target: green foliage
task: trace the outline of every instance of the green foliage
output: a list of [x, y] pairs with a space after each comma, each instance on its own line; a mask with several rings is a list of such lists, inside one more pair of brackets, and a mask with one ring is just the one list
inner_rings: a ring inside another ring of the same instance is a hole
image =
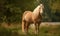
[[[43, 21], [48, 21], [59, 22], [60, 18], [59, 20], [60, 17], [58, 13], [59, 13], [60, 11], [60, 4], [59, 6], [60, 0], [41, 0], [45, 7], [45, 9], [43, 17]], [[58, 18], [56, 15], [58, 14]]]
[[[0, 22], [11, 22], [9, 23], [18, 22], [16, 23], [21, 22], [22, 16], [24, 11], [30, 10], [28, 11], [33, 11], [37, 6], [38, 5], [41, 3], [43, 3], [45, 7], [45, 8], [44, 12], [42, 16], [43, 16], [43, 21], [51, 21], [49, 22], [54, 21], [60, 21], [60, 7], [59, 3], [60, 5], [60, 0], [16, 0], [18, 1], [14, 0], [0, 0]], [[8, 10], [9, 7], [9, 12]]]

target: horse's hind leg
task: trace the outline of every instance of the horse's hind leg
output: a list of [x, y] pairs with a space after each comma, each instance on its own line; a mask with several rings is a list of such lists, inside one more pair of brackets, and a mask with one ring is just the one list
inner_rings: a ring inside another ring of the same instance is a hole
[[28, 33], [29, 25], [30, 25], [27, 21], [26, 23], [26, 33]]

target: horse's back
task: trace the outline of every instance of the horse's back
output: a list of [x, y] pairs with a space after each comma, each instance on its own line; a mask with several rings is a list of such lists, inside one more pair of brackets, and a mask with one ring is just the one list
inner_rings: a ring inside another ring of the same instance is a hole
[[31, 13], [31, 11], [26, 11], [22, 14], [25, 15], [28, 13]]

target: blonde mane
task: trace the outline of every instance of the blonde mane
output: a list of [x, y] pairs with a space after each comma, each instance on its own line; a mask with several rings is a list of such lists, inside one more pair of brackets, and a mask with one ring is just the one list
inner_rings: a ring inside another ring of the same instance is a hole
[[41, 9], [39, 8], [43, 8], [43, 4], [41, 4], [37, 6], [33, 11], [34, 15], [35, 14], [38, 12], [43, 13], [43, 9]]
[[33, 11], [33, 13], [37, 13], [40, 6], [38, 5]]

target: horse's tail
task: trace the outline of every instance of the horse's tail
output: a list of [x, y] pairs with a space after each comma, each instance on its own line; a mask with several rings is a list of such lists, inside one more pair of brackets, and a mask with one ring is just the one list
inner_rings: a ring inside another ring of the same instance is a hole
[[24, 32], [24, 21], [22, 19], [22, 32]]
[[24, 32], [24, 20], [23, 22], [24, 17], [24, 13], [23, 12], [22, 21], [22, 32]]

